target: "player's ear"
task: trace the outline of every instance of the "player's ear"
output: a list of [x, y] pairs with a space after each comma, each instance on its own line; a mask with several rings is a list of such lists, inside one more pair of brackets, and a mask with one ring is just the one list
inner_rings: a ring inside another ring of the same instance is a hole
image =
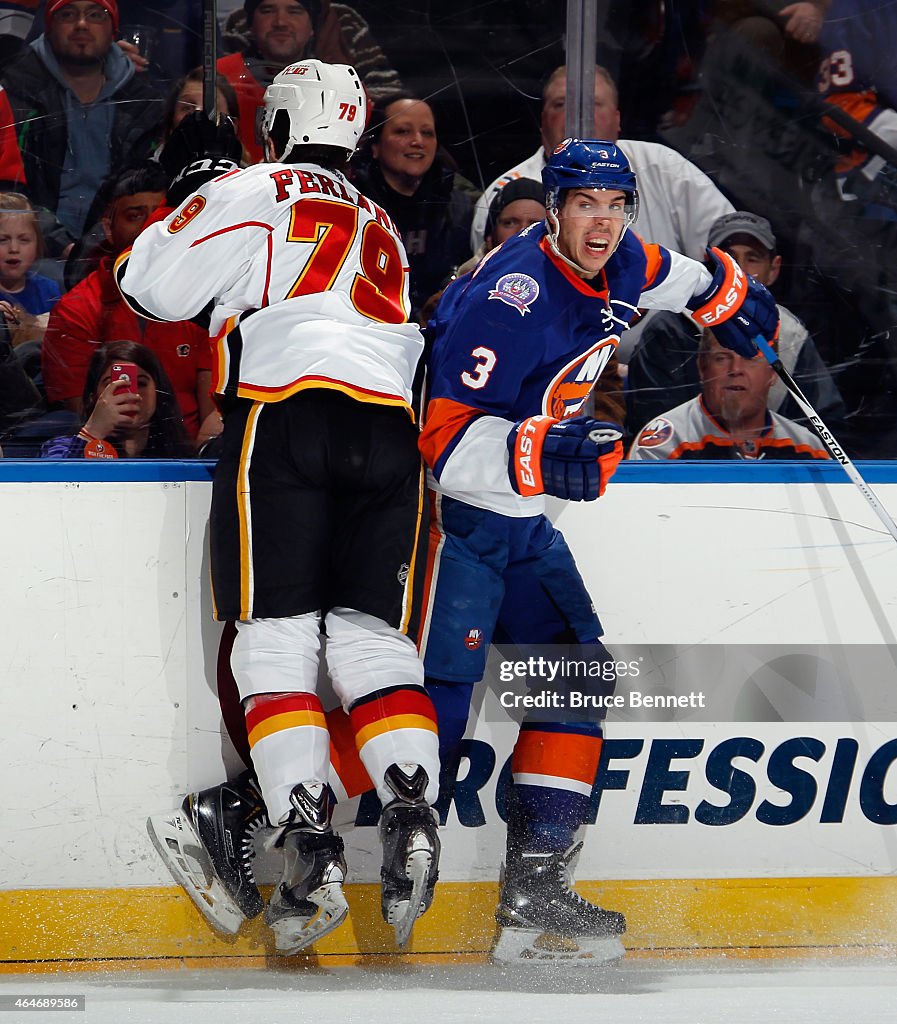
[[770, 274], [769, 279], [767, 283], [767, 287], [771, 286], [777, 279], [781, 271], [782, 263], [782, 259], [781, 255], [776, 255], [771, 259]]

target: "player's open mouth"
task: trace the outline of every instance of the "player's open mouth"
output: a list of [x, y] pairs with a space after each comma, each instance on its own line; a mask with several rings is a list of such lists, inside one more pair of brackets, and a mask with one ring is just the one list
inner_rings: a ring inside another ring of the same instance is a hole
[[609, 248], [609, 241], [605, 239], [591, 239], [586, 242], [587, 247], [592, 253], [603, 254]]

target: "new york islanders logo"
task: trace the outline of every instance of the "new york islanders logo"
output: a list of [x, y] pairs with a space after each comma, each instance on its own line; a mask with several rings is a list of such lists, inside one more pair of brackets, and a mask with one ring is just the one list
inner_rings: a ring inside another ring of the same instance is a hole
[[465, 646], [470, 650], [477, 650], [481, 647], [483, 640], [483, 632], [478, 628], [470, 628], [465, 637]]
[[557, 419], [570, 418], [580, 413], [596, 381], [612, 356], [620, 339], [616, 335], [603, 340], [589, 351], [564, 366], [556, 375], [544, 393], [543, 406], [543, 413]]
[[523, 317], [530, 311], [529, 307], [539, 296], [539, 285], [532, 277], [521, 273], [510, 273], [499, 278], [494, 287], [489, 293], [488, 299], [496, 299], [518, 310]]
[[642, 430], [638, 436], [637, 443], [638, 447], [651, 448], [657, 447], [668, 441], [673, 433], [673, 427], [669, 420], [659, 417], [650, 421]]

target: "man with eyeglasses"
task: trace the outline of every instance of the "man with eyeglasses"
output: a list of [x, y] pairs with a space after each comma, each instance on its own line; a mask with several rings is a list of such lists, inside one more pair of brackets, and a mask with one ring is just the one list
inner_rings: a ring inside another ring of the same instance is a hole
[[24, 166], [25, 188], [33, 203], [54, 210], [74, 242], [87, 227], [86, 216], [102, 183], [125, 166], [149, 155], [157, 139], [163, 100], [114, 43], [120, 19], [116, 0], [48, 0], [44, 13], [45, 31], [5, 67], [0, 77], [12, 107]]

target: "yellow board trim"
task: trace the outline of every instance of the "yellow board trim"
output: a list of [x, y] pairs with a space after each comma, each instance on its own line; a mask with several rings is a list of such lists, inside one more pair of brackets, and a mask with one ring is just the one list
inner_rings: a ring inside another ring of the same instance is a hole
[[[897, 877], [850, 878], [735, 879], [587, 882], [576, 886], [582, 894], [626, 914], [629, 926], [623, 941], [629, 951], [862, 948], [897, 946]], [[0, 963], [38, 969], [48, 962], [67, 967], [90, 961], [148, 961], [176, 958], [275, 958], [272, 936], [260, 917], [244, 925], [240, 935], [229, 939], [215, 934], [179, 887], [169, 886], [127, 889], [16, 890], [0, 892]], [[429, 956], [484, 957], [493, 942], [497, 883], [440, 883], [433, 907], [416, 925], [407, 953]], [[310, 957], [333, 957], [349, 963], [371, 956], [396, 956], [393, 932], [381, 918], [379, 886], [371, 884], [346, 886], [350, 910], [349, 921], [318, 943]], [[298, 964], [309, 957], [290, 958]]]

